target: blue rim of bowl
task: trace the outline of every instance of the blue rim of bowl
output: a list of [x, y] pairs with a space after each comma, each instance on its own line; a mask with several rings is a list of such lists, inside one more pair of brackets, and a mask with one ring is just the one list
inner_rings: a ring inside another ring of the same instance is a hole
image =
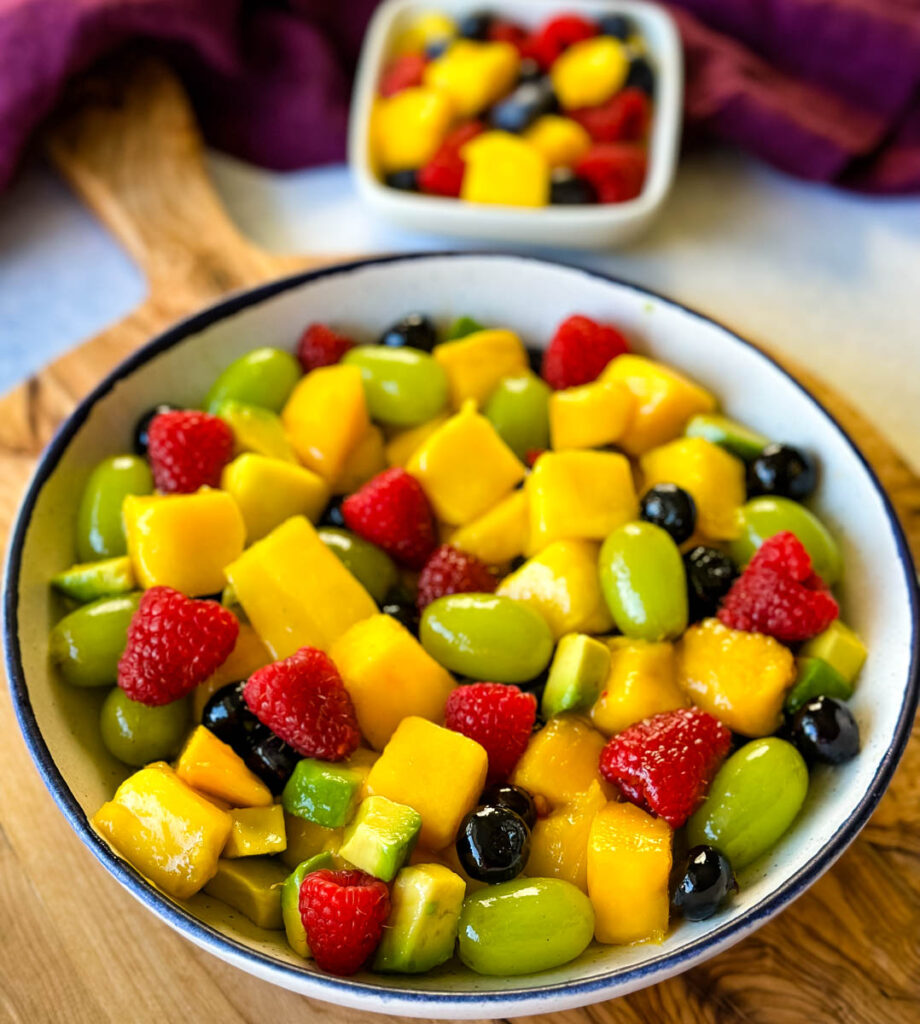
[[[583, 1005], [637, 989], [690, 967], [743, 938], [798, 897], [842, 854], [866, 823], [889, 784], [909, 738], [920, 692], [920, 593], [909, 547], [894, 509], [875, 472], [844, 429], [822, 404], [772, 356], [718, 321], [664, 295], [609, 274], [555, 260], [509, 252], [472, 250], [419, 252], [367, 258], [290, 275], [235, 294], [183, 320], [149, 341], [116, 367], [75, 408], [41, 456], [18, 513], [11, 538], [4, 583], [3, 630], [7, 668], [15, 712], [32, 759], [62, 813], [94, 856], [141, 902], [158, 917], [206, 949], [286, 988], [293, 981], [299, 990], [312, 989], [308, 994], [331, 1001], [344, 996], [350, 1005], [391, 1012], [485, 1007], [497, 1014], [514, 1014], [517, 1009], [553, 997], [565, 998], [567, 1006]], [[291, 289], [328, 276], [346, 274], [379, 264], [442, 259], [510, 259], [558, 267], [617, 285], [676, 308], [727, 333], [733, 340], [755, 351], [789, 380], [833, 425], [861, 463], [882, 501], [904, 573], [912, 619], [911, 656], [905, 698], [891, 743], [869, 787], [845, 823], [805, 866], [738, 919], [716, 928], [674, 952], [656, 956], [636, 966], [598, 973], [584, 980], [488, 992], [391, 989], [357, 979], [346, 981], [256, 951], [224, 935], [163, 894], [120, 857], [95, 833], [55, 763], [40, 732], [30, 700], [22, 664], [18, 630], [19, 581], [25, 537], [38, 496], [66, 448], [94, 407], [116, 384], [156, 356], [219, 321]]]

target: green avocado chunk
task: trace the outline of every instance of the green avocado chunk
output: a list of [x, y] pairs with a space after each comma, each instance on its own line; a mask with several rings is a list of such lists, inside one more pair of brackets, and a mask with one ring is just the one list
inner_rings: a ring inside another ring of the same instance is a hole
[[334, 870], [334, 861], [331, 853], [324, 851], [300, 863], [286, 879], [281, 890], [281, 905], [282, 917], [288, 943], [297, 954], [305, 958], [310, 958], [311, 954], [300, 912], [299, 901], [301, 885], [305, 877], [313, 872], [325, 869]]
[[458, 340], [476, 332], [484, 329], [483, 325], [473, 318], [468, 316], [461, 316], [451, 324], [446, 333], [444, 340], [449, 341]]
[[745, 426], [723, 415], [715, 413], [696, 414], [689, 420], [685, 429], [685, 436], [705, 439], [718, 445], [744, 460], [755, 459], [769, 442], [767, 438]]
[[219, 859], [217, 873], [203, 889], [207, 894], [221, 900], [241, 912], [258, 926], [270, 930], [280, 930], [283, 926], [281, 903], [281, 890], [289, 874], [283, 864], [271, 857], [263, 856], [253, 856], [239, 859]]
[[130, 592], [137, 586], [131, 560], [127, 555], [92, 562], [78, 563], [54, 576], [51, 581], [52, 586], [61, 593], [83, 604], [104, 597], [114, 596]]
[[351, 818], [357, 804], [364, 773], [344, 765], [306, 758], [298, 762], [282, 793], [282, 803], [285, 811], [327, 828], [337, 828], [346, 824]]
[[800, 650], [800, 656], [804, 658], [821, 658], [837, 671], [851, 685], [858, 675], [867, 657], [867, 649], [858, 636], [839, 620], [835, 620], [825, 631], [807, 642]]
[[610, 650], [604, 643], [587, 635], [574, 633], [563, 636], [558, 643], [542, 699], [541, 710], [545, 720], [560, 712], [586, 709], [593, 705], [609, 672], [611, 660]]
[[820, 696], [826, 696], [846, 700], [852, 695], [853, 686], [840, 672], [825, 660], [815, 657], [799, 658], [797, 662], [797, 678], [795, 684], [787, 695], [784, 706], [786, 713], [793, 714], [811, 699]]
[[289, 462], [297, 463], [297, 458], [278, 415], [270, 410], [235, 400], [223, 400], [216, 406], [214, 413], [228, 425], [233, 433], [236, 452], [250, 452]]
[[405, 862], [414, 845], [421, 827], [421, 815], [409, 806], [397, 803], [377, 794], [366, 798], [361, 804], [354, 819], [345, 831], [339, 851], [340, 856], [356, 867], [387, 882], [391, 881]]

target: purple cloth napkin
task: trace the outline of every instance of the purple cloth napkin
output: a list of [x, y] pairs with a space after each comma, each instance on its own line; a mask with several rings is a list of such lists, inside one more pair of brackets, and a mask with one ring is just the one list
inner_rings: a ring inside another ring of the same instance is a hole
[[[345, 148], [348, 95], [363, 31], [377, 0], [0, 0], [0, 187], [9, 180], [31, 133], [53, 108], [69, 78], [117, 48], [142, 39], [169, 58], [185, 79], [208, 140], [218, 147], [266, 167], [283, 170], [343, 159]], [[669, 6], [678, 21], [687, 53], [686, 116], [688, 138], [716, 138], [737, 144], [793, 175], [883, 193], [920, 191], [920, 0], [675, 0]]]

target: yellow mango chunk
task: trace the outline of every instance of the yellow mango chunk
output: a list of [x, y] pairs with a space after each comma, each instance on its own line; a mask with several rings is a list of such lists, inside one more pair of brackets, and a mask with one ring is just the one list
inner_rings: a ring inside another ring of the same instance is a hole
[[452, 545], [473, 555], [490, 565], [501, 565], [524, 553], [527, 543], [529, 520], [527, 497], [524, 488], [513, 492], [482, 515], [453, 532], [449, 540]]
[[235, 589], [239, 602], [262, 641], [276, 659], [284, 659], [306, 644], [326, 650], [354, 623], [377, 613], [377, 606], [365, 589], [326, 545], [305, 517], [296, 515], [249, 548], [226, 569], [226, 576]]
[[528, 498], [530, 519], [529, 550], [535, 554], [554, 541], [578, 539], [603, 541], [613, 529], [636, 518], [638, 514], [638, 504], [629, 461], [619, 453], [595, 451], [544, 452], [537, 460], [525, 486]]
[[377, 427], [371, 426], [352, 451], [339, 475], [333, 483], [332, 490], [334, 494], [350, 494], [357, 490], [375, 475], [387, 468], [383, 432]]
[[677, 647], [678, 683], [693, 703], [720, 719], [731, 730], [751, 738], [771, 735], [781, 725], [784, 696], [796, 679], [796, 665], [792, 652], [777, 640], [761, 634], [738, 631], [724, 625], [716, 619], [708, 619], [686, 630]]
[[569, 167], [575, 164], [591, 147], [591, 137], [582, 125], [573, 119], [553, 114], [547, 114], [540, 117], [523, 134], [524, 139], [540, 151], [552, 168], [563, 166]]
[[281, 413], [282, 421], [297, 455], [306, 466], [331, 483], [342, 473], [347, 459], [367, 433], [370, 427], [360, 369], [356, 366], [339, 364], [313, 370], [299, 381], [291, 393]]
[[434, 418], [418, 426], [403, 430], [395, 434], [385, 446], [385, 456], [388, 467], [405, 467], [418, 449], [449, 417], [445, 414]]
[[697, 529], [706, 537], [717, 540], [729, 540], [738, 537], [741, 531], [741, 522], [738, 512], [746, 500], [745, 469], [743, 462], [718, 445], [702, 438], [683, 438], [650, 450], [640, 458], [640, 464], [646, 489], [660, 483], [673, 483], [687, 491], [695, 501], [697, 512]]
[[500, 582], [498, 594], [529, 605], [545, 619], [557, 640], [568, 632], [603, 633], [613, 628], [613, 620], [601, 590], [597, 565], [599, 546], [594, 542], [574, 540], [553, 542]]
[[510, 782], [544, 798], [553, 808], [570, 803], [597, 781], [605, 793], [609, 789], [598, 773], [599, 757], [605, 743], [604, 737], [583, 718], [575, 714], [567, 713], [553, 717], [532, 739], [512, 774]]
[[304, 861], [323, 851], [336, 855], [341, 844], [344, 828], [327, 828], [295, 815], [284, 813], [284, 820], [287, 845], [280, 855], [280, 859], [292, 870]]
[[410, 459], [407, 469], [421, 484], [439, 519], [451, 525], [462, 525], [476, 519], [505, 497], [524, 476], [525, 468], [486, 418], [477, 413], [473, 402], [469, 402], [428, 438]]
[[112, 800], [106, 803], [89, 819], [92, 825], [126, 860], [167, 894], [177, 899], [187, 899], [201, 889], [216, 873], [219, 857], [232, 827], [231, 815], [215, 806], [183, 782], [165, 762], [156, 762], [134, 773], [119, 786]]
[[599, 106], [604, 103], [624, 86], [629, 71], [630, 59], [622, 41], [611, 36], [600, 35], [575, 43], [566, 49], [551, 66], [550, 75], [555, 92], [563, 109]]
[[425, 87], [410, 87], [387, 98], [379, 98], [375, 101], [370, 118], [370, 142], [372, 158], [383, 173], [419, 168], [432, 158], [444, 139], [454, 114], [451, 98], [441, 91]]
[[423, 718], [411, 716], [402, 720], [368, 775], [365, 788], [370, 795], [381, 795], [414, 808], [423, 818], [418, 842], [423, 846], [439, 851], [453, 842], [462, 818], [474, 807], [485, 782], [488, 765], [486, 752], [479, 744], [459, 733], [446, 729]]
[[519, 136], [499, 131], [487, 131], [467, 143], [461, 150], [466, 165], [461, 187], [461, 198], [470, 202], [497, 205], [531, 207], [545, 206], [549, 201], [550, 189], [550, 166], [542, 152], [533, 145]]
[[270, 663], [273, 658], [251, 625], [241, 621], [236, 642], [230, 655], [209, 678], [194, 689], [192, 696], [193, 721], [199, 722], [205, 705], [212, 695], [224, 686], [237, 681], [246, 679], [260, 668]]
[[284, 851], [287, 844], [283, 809], [280, 803], [264, 807], [254, 807], [238, 808], [231, 810], [232, 824], [231, 831], [222, 853], [223, 858], [235, 858], [258, 855], [271, 855]]
[[360, 729], [369, 744], [377, 750], [382, 750], [403, 718], [412, 715], [438, 722], [443, 721], [445, 701], [455, 685], [453, 677], [428, 654], [414, 636], [391, 616], [379, 614], [356, 623], [335, 642], [329, 652], [341, 675], [354, 705]]
[[423, 53], [429, 44], [451, 39], [456, 33], [456, 24], [450, 16], [439, 11], [426, 11], [414, 18], [406, 28], [398, 34], [393, 47], [394, 57], [411, 53]]
[[171, 587], [193, 597], [220, 591], [224, 585], [223, 568], [242, 553], [245, 537], [245, 524], [240, 510], [231, 495], [219, 490], [202, 489], [198, 493], [142, 496], [129, 495], [125, 497], [122, 508], [128, 551], [137, 581], [145, 588], [161, 585]]
[[273, 798], [269, 789], [245, 764], [236, 752], [202, 725], [198, 725], [190, 735], [176, 765], [176, 773], [184, 782], [196, 789], [238, 807], [264, 807], [272, 804]]
[[716, 405], [714, 397], [689, 379], [669, 367], [639, 355], [625, 354], [612, 359], [599, 378], [604, 381], [618, 381], [626, 385], [636, 398], [636, 408], [630, 423], [618, 443], [628, 454], [637, 455], [680, 436], [688, 419], [697, 413], [713, 411]]
[[510, 89], [516, 79], [519, 62], [518, 51], [508, 42], [481, 42], [477, 40], [456, 39], [442, 55], [428, 63], [424, 73], [424, 84], [449, 98], [451, 107], [459, 117], [472, 117], [492, 104]]
[[611, 661], [610, 671], [599, 695], [590, 712], [591, 721], [604, 735], [611, 736], [648, 717], [686, 706], [689, 702], [677, 683], [674, 647], [669, 641], [655, 643], [639, 640], [618, 637], [610, 641]]
[[503, 378], [526, 370], [528, 365], [526, 349], [517, 334], [507, 329], [482, 329], [457, 340], [439, 344], [433, 350], [432, 355], [445, 371], [448, 379], [452, 406], [456, 411], [470, 398], [481, 406]]
[[554, 392], [549, 400], [551, 447], [556, 450], [600, 447], [617, 442], [628, 426], [635, 406], [635, 397], [622, 382], [596, 382]]
[[598, 782], [594, 781], [585, 793], [577, 795], [574, 800], [538, 820], [532, 832], [530, 854], [525, 872], [530, 877], [561, 877], [587, 892], [587, 852], [589, 832], [595, 816], [607, 803], [607, 798]]
[[304, 514], [313, 522], [318, 520], [329, 499], [330, 491], [328, 484], [316, 473], [298, 465], [261, 455], [248, 453], [239, 456], [225, 467], [222, 474], [221, 487], [233, 497], [240, 509], [246, 526], [247, 543], [251, 543], [260, 539], [291, 516]]
[[645, 941], [660, 941], [667, 931], [669, 908], [668, 882], [672, 859], [672, 832], [665, 821], [651, 816], [631, 803], [610, 803], [597, 813], [591, 826], [588, 843], [587, 864], [588, 893], [595, 912], [595, 937], [600, 943], [623, 944]]

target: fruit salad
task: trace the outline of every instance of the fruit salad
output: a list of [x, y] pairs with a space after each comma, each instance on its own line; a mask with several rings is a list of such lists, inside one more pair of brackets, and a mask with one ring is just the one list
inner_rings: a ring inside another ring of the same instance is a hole
[[263, 929], [283, 932], [292, 953], [328, 972], [421, 973], [457, 958], [474, 972], [501, 976], [536, 973], [569, 962], [591, 944], [657, 943], [679, 918], [699, 921], [726, 910], [746, 869], [779, 842], [801, 812], [811, 776], [857, 755], [859, 727], [847, 705], [867, 650], [841, 619], [833, 589], [843, 569], [837, 541], [807, 503], [819, 480], [815, 454], [766, 437], [725, 415], [705, 385], [639, 351], [617, 326], [575, 313], [527, 345], [514, 330], [467, 316], [449, 325], [412, 312], [374, 337], [352, 337], [330, 323], [312, 323], [292, 349], [259, 347], [229, 363], [194, 410], [163, 403], [139, 416], [132, 453], [112, 454], [89, 473], [76, 515], [76, 563], [50, 580], [63, 612], [50, 637], [50, 655], [64, 685], [108, 689], [99, 714], [103, 744], [124, 767], [124, 780], [90, 819], [97, 833], [168, 897], [221, 900]]
[[622, 203], [640, 195], [646, 174], [648, 139], [656, 76], [642, 40], [630, 18], [620, 13], [588, 18], [575, 14], [557, 14], [531, 30], [491, 12], [479, 11], [456, 20], [438, 11], [418, 15], [397, 35], [380, 75], [369, 127], [371, 160], [382, 181], [392, 189], [477, 203], [520, 207]]

